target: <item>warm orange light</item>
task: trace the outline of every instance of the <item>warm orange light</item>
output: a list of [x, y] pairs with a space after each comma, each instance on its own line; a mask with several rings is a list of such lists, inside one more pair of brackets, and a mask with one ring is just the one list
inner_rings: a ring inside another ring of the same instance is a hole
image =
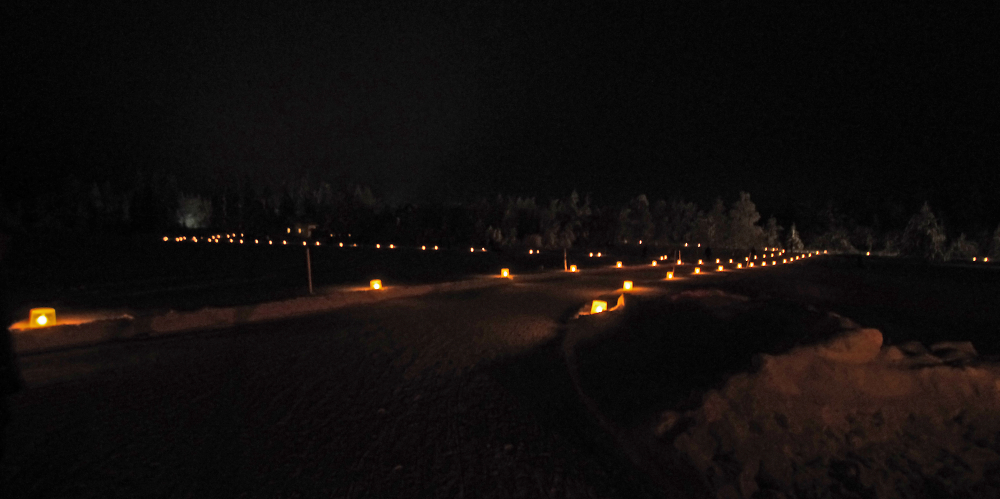
[[626, 280], [628, 281], [624, 281], [623, 285], [623, 289], [626, 290], [631, 290], [633, 287], [633, 283], [634, 282]]
[[320, 246], [322, 244], [318, 241], [316, 241], [315, 244], [316, 246]]
[[725, 268], [721, 265], [719, 265], [717, 269], [717, 271], [723, 271], [724, 269]]
[[751, 261], [748, 265], [748, 267], [751, 267], [751, 269], [754, 265], [753, 261], [752, 263]]
[[241, 238], [239, 241], [240, 244], [243, 244], [243, 240]]
[[470, 252], [474, 252], [474, 248], [471, 248], [470, 246]]
[[339, 247], [342, 247], [340, 248], [344, 247], [344, 243], [342, 242], [340, 242], [339, 245]]
[[166, 242], [168, 242], [168, 237], [164, 236], [166, 237], [163, 237], [163, 241]]
[[735, 268], [739, 269], [742, 269], [742, 263], [737, 263], [737, 267]]
[[762, 266], [766, 266], [767, 264], [765, 260], [763, 263], [762, 261]]
[[601, 313], [607, 310], [607, 302], [600, 300], [593, 300], [591, 310], [591, 314], [596, 314]]
[[380, 244], [376, 244], [376, 248], [379, 249], [380, 249]]
[[269, 245], [273, 245], [273, 241], [269, 240], [268, 243]]
[[505, 268], [501, 269], [501, 277], [505, 277], [503, 278], [509, 277], [509, 269]]
[[655, 260], [651, 262], [652, 267], [653, 266], [656, 266], [657, 264], [657, 260], [656, 262]]
[[733, 259], [729, 259], [729, 262], [727, 263], [731, 264], [733, 263]]
[[600, 252], [598, 252], [597, 255], [597, 257], [602, 257], [602, 253]]
[[421, 250], [426, 250], [426, 246], [421, 246]]
[[570, 265], [569, 270], [571, 272], [577, 272], [577, 266], [575, 265]]
[[589, 257], [593, 257], [594, 255], [594, 254], [592, 251], [590, 254], [589, 252]]
[[290, 233], [291, 229], [289, 228], [287, 228], [287, 233]]
[[698, 259], [697, 263], [700, 265], [703, 264], [703, 260], [699, 259]]
[[685, 242], [684, 247], [688, 247], [688, 243], [686, 243]]
[[670, 271], [672, 272], [667, 272], [666, 277], [666, 279], [673, 279], [674, 275], [674, 272]]
[[529, 254], [533, 254], [534, 252], [534, 250], [533, 249], [529, 249]]
[[984, 262], [988, 262], [988, 257], [984, 257], [984, 261], [983, 259]]
[[718, 264], [721, 263], [720, 260], [721, 259], [716, 259], [716, 262], [714, 263]]
[[677, 260], [677, 265], [682, 265], [682, 260], [680, 259]]
[[382, 288], [382, 284], [381, 280], [377, 279], [375, 279], [370, 281], [370, 285], [371, 289], [376, 290], [378, 290]]
[[787, 263], [787, 259], [783, 259], [782, 262], [783, 264]]
[[282, 243], [283, 245], [287, 245], [287, 241], [286, 240], [282, 240]]
[[56, 316], [54, 308], [34, 308], [30, 310], [30, 327], [34, 328], [52, 326], [56, 325]]
[[395, 244], [390, 244], [389, 247], [389, 249], [393, 249], [395, 248], [394, 245]]
[[616, 263], [616, 267], [618, 268], [622, 268], [622, 264], [623, 265], [621, 261], [617, 261]]
[[700, 267], [695, 267], [694, 272], [696, 274], [700, 274]]
[[435, 251], [438, 250], [438, 246], [434, 246], [433, 248]]
[[486, 252], [486, 249], [485, 248], [481, 248], [482, 253], [483, 252]]

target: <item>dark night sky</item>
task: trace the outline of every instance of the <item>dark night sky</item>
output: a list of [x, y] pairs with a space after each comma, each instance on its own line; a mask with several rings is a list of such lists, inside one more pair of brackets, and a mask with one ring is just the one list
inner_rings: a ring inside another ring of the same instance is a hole
[[727, 2], [708, 7], [702, 1], [683, 7], [661, 2], [626, 2], [612, 9], [579, 4], [557, 9], [546, 2], [457, 2], [417, 6], [418, 2], [233, 2], [122, 1], [118, 2], [27, 2], [0, 12], [4, 176], [16, 183], [36, 178], [35, 173], [73, 171], [83, 179], [120, 175], [138, 166], [175, 172], [186, 189], [197, 190], [244, 175], [258, 182], [274, 182], [308, 171], [318, 176], [367, 182], [393, 200], [489, 193], [560, 195], [574, 188], [611, 202], [642, 192], [654, 197], [681, 196], [700, 201], [746, 189], [765, 205], [776, 206], [811, 198], [932, 198], [953, 204], [978, 189], [982, 211], [999, 215], [995, 193], [1000, 189], [997, 5], [938, 7], [870, 2], [768, 7]]

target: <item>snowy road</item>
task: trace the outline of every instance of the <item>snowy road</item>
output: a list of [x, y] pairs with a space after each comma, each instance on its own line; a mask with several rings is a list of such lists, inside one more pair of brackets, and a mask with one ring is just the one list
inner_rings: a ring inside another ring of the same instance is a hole
[[583, 301], [620, 286], [619, 274], [585, 275], [576, 274], [458, 294], [438, 294], [347, 309], [320, 316], [171, 339], [113, 345], [23, 358], [21, 364], [30, 388], [14, 398], [14, 421], [9, 429], [8, 456], [1, 470], [10, 497], [231, 497], [651, 497], [655, 490], [614, 452], [580, 406], [567, 373], [561, 350], [561, 326]]
[[994, 279], [947, 270], [861, 270], [817, 261], [779, 268], [692, 277], [681, 271], [679, 281], [663, 282], [663, 267], [562, 274], [485, 289], [394, 300], [311, 317], [208, 333], [31, 356], [20, 359], [29, 388], [15, 397], [6, 458], [0, 466], [0, 497], [658, 497], [663, 495], [622, 456], [582, 407], [568, 374], [562, 348], [568, 320], [582, 303], [619, 288], [624, 277], [635, 279], [638, 292], [714, 286], [754, 296], [776, 296], [839, 311], [888, 332], [887, 340], [902, 342], [908, 334], [945, 335], [949, 339], [972, 339], [982, 351], [996, 352], [996, 343], [979, 342], [974, 333], [996, 331], [998, 316], [979, 302], [999, 296]]

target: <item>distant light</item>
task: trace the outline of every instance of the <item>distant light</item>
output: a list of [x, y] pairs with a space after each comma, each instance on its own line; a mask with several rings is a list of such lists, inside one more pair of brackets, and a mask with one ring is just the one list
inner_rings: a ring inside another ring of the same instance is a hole
[[255, 244], [259, 244], [259, 240], [257, 239], [255, 239], [254, 242]]
[[282, 240], [282, 243], [283, 245], [287, 245], [287, 241], [286, 240]]
[[724, 266], [723, 265], [719, 265], [717, 269], [717, 271], [722, 271], [724, 270]]
[[301, 234], [302, 230], [301, 228], [297, 228], [297, 232]]
[[700, 267], [695, 267], [694, 272], [695, 274], [699, 274], [700, 272]]
[[732, 264], [733, 262], [732, 258], [731, 260], [730, 258], [728, 263]]
[[268, 243], [269, 245], [273, 245], [273, 241], [269, 240]]
[[736, 269], [742, 269], [742, 263], [737, 263], [736, 265], [737, 265]]
[[753, 267], [754, 265], [753, 261], [752, 263], [751, 261], [748, 265], [748, 267]]
[[438, 250], [438, 246], [434, 246], [433, 248], [435, 251]]
[[193, 237], [192, 240], [193, 242], [197, 242], [197, 237]]
[[591, 251], [589, 254], [589, 257], [593, 257], [594, 255], [593, 251], [592, 253]]
[[240, 239], [239, 242], [241, 244], [243, 244], [243, 239]]
[[642, 240], [639, 240], [639, 243], [640, 245], [643, 244]]
[[766, 266], [767, 264], [765, 260], [763, 263], [762, 261], [762, 266]]
[[533, 249], [529, 249], [529, 254], [533, 254], [534, 252], [534, 250]]
[[782, 263], [784, 264], [787, 263], [787, 259], [782, 259]]
[[616, 267], [618, 268], [622, 268], [622, 261], [617, 261], [616, 263]]
[[628, 280], [625, 280], [623, 284], [623, 289], [626, 290], [631, 290], [633, 287], [633, 282]]
[[600, 300], [593, 300], [591, 310], [591, 314], [596, 314], [601, 313], [607, 310], [607, 302]]
[[483, 252], [486, 252], [486, 249], [485, 248], [481, 248], [482, 253]]
[[699, 247], [701, 246], [700, 243], [699, 244], [698, 242], [697, 247], [701, 248]]
[[602, 257], [602, 253], [600, 252], [598, 252], [597, 255], [597, 257]]
[[233, 243], [234, 241], [231, 237], [229, 240], [230, 243]]
[[571, 272], [577, 272], [577, 266], [575, 265], [570, 265], [569, 270]]
[[682, 260], [680, 259], [678, 259], [676, 263], [678, 264], [676, 265], [682, 265]]
[[390, 244], [389, 247], [390, 249], [394, 249], [394, 247], [395, 249], [394, 244]]
[[164, 242], [168, 242], [168, 237], [164, 236], [163, 239]]
[[287, 230], [287, 233], [290, 233], [291, 229], [289, 227]]
[[703, 260], [699, 259], [697, 260], [697, 264], [701, 265], [702, 263], [703, 265]]
[[377, 279], [375, 279], [370, 281], [370, 288], [374, 290], [378, 290], [382, 288], [382, 284], [381, 280]]
[[501, 269], [501, 277], [507, 278], [508, 276], [509, 278], [509, 269], [505, 268]]
[[984, 262], [988, 262], [988, 257], [984, 257], [984, 261], [983, 259]]
[[376, 248], [379, 249], [380, 249], [380, 244], [376, 244]]
[[34, 308], [30, 310], [29, 320], [30, 326], [34, 328], [39, 327], [53, 326], [57, 324], [56, 319], [56, 314], [54, 308], [46, 308]]
[[424, 245], [425, 246], [421, 246], [421, 250], [426, 250], [426, 246]]
[[684, 247], [688, 247], [688, 243], [686, 243], [685, 242]]
[[344, 243], [342, 242], [340, 242], [339, 245], [339, 247], [342, 247], [340, 248], [344, 247]]
[[316, 246], [320, 246], [322, 244], [318, 241], [316, 241], [315, 244]]
[[657, 265], [657, 261], [655, 260], [654, 259], [651, 263], [652, 266], [656, 266]]
[[671, 272], [667, 272], [666, 277], [666, 279], [673, 279], [674, 275], [674, 272], [670, 271]]
[[470, 247], [470, 252], [474, 252], [474, 248]]

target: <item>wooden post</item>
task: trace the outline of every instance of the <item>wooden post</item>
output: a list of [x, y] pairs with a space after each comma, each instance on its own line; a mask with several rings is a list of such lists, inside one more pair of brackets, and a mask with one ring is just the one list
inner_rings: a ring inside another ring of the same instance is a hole
[[306, 245], [306, 256], [308, 279], [308, 284], [309, 294], [312, 295], [313, 293], [313, 287], [311, 271], [311, 267], [310, 248]]

